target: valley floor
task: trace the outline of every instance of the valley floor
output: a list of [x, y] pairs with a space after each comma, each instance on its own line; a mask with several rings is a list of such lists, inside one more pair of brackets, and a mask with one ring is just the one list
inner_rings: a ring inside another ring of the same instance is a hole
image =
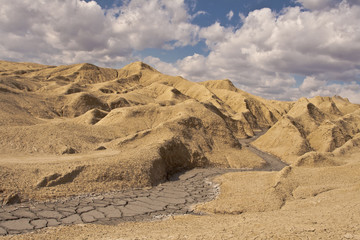
[[187, 215], [170, 217], [166, 220], [138, 222], [124, 222], [117, 225], [106, 225], [84, 224], [51, 228], [47, 228], [38, 232], [23, 235], [5, 236], [0, 239], [360, 239], [360, 174], [359, 152], [354, 152], [350, 154], [337, 159], [338, 166], [310, 168], [304, 167], [286, 167], [279, 172], [248, 172], [228, 173], [214, 179], [220, 184], [221, 193], [217, 199], [197, 206], [196, 211], [201, 215]]

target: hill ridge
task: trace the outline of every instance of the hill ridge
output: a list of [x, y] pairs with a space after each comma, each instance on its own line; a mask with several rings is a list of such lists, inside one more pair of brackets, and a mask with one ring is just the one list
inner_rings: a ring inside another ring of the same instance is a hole
[[[193, 82], [178, 76], [170, 76], [162, 73], [142, 62], [132, 63], [121, 69], [102, 68], [89, 63], [56, 66], [0, 61], [0, 152], [4, 159], [18, 154], [37, 159], [43, 156], [68, 160], [55, 160], [51, 163], [30, 165], [25, 161], [23, 167], [34, 168], [30, 174], [27, 170], [22, 170], [30, 180], [22, 190], [16, 190], [4, 181], [0, 187], [8, 195], [10, 191], [21, 191], [22, 195], [38, 198], [52, 194], [50, 189], [45, 188], [33, 193], [33, 189], [41, 179], [52, 174], [67, 174], [57, 169], [79, 168], [83, 170], [70, 182], [56, 187], [59, 191], [56, 195], [63, 195], [67, 191], [75, 193], [82, 191], [100, 191], [104, 188], [108, 189], [151, 186], [166, 179], [168, 175], [181, 170], [195, 167], [214, 166], [237, 168], [258, 168], [267, 164], [249, 150], [247, 146], [240, 143], [238, 139], [247, 139], [264, 130], [269, 130], [252, 144], [257, 148], [277, 156], [289, 164], [309, 165], [321, 160], [323, 165], [328, 163], [326, 159], [318, 156], [325, 153], [342, 154], [356, 149], [360, 130], [360, 106], [338, 96], [328, 97], [303, 98], [293, 102], [269, 100], [247, 93], [239, 89], [228, 79]], [[79, 189], [77, 181], [87, 188]], [[89, 160], [89, 154], [94, 156]], [[14, 177], [15, 182], [20, 180]]]

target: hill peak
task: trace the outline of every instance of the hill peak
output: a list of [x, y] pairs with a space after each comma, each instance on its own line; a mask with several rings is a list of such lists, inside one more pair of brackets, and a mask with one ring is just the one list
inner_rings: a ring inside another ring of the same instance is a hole
[[89, 63], [84, 63], [77, 65], [79, 66], [79, 70], [97, 70], [101, 69], [97, 66], [93, 64]]
[[202, 83], [206, 86], [213, 88], [219, 89], [223, 89], [233, 91], [237, 91], [237, 89], [232, 82], [228, 79], [224, 79], [222, 80], [213, 80], [205, 81]]
[[136, 62], [131, 63], [122, 68], [122, 69], [130, 71], [136, 71], [149, 70], [154, 72], [158, 72], [158, 71], [149, 65], [145, 63], [140, 61], [136, 61]]

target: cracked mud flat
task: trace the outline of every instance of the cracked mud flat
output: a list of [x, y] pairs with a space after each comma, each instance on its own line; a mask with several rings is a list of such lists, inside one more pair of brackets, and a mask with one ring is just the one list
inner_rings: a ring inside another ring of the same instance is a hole
[[[213, 177], [230, 172], [248, 171], [250, 170], [235, 169], [206, 168], [208, 169], [194, 169], [174, 175], [169, 181], [159, 185], [150, 189], [136, 189], [110, 193], [99, 195], [87, 195], [47, 202], [31, 202], [6, 206], [0, 209], [0, 235], [16, 234], [20, 234], [48, 227], [54, 227], [62, 225], [81, 224], [91, 223], [98, 224], [115, 224], [126, 221], [141, 221], [161, 219], [172, 215], [195, 214], [192, 207], [196, 204], [213, 200], [217, 195], [219, 191], [219, 186], [211, 181]], [[269, 154], [264, 153], [250, 145], [245, 146], [269, 163], [262, 169], [256, 169], [266, 171], [281, 170], [286, 164], [282, 162], [277, 158]], [[251, 139], [243, 140], [243, 143], [249, 143], [257, 138], [255, 137]], [[257, 137], [261, 135], [260, 132]]]
[[165, 218], [166, 216], [192, 213], [192, 205], [197, 203], [211, 200], [215, 197], [218, 190], [217, 186], [209, 181], [213, 176], [235, 170], [227, 169], [212, 169], [195, 169], [173, 176], [171, 180], [148, 190], [144, 189], [138, 189], [126, 191], [109, 193], [104, 195], [82, 196], [61, 200], [45, 202], [17, 204], [3, 207], [0, 211], [0, 235], [25, 233], [33, 230], [62, 225], [90, 223], [103, 224], [116, 224], [122, 221], [140, 221]]

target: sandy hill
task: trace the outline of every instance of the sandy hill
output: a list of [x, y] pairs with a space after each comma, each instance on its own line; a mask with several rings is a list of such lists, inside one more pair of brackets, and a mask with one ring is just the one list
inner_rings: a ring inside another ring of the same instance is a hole
[[[240, 168], [259, 168], [266, 163], [240, 144], [239, 138], [248, 138], [258, 131], [269, 129], [267, 133], [258, 139], [254, 144], [257, 148], [280, 157], [283, 161], [300, 165], [313, 164], [320, 159], [327, 159], [324, 153], [343, 154], [359, 145], [360, 107], [340, 97], [327, 98], [301, 99], [296, 102], [283, 102], [263, 99], [238, 89], [228, 80], [220, 80], [195, 83], [178, 76], [168, 76], [141, 62], [136, 62], [117, 70], [98, 67], [89, 63], [64, 66], [48, 66], [37, 64], [0, 61], [0, 165], [0, 197], [5, 199], [10, 195], [19, 194], [22, 200], [34, 198], [40, 199], [95, 191], [99, 192], [122, 188], [150, 186], [166, 180], [169, 175], [179, 170], [196, 167], [213, 166]], [[73, 177], [62, 180], [61, 184], [49, 186], [42, 184], [53, 175]]]
[[[347, 99], [337, 96], [333, 97], [317, 97], [310, 99], [303, 98], [296, 101], [288, 113], [281, 118], [269, 131], [254, 142], [254, 145], [281, 158], [284, 161], [301, 165], [304, 161], [303, 157], [313, 159], [307, 160], [315, 164], [317, 156], [322, 155], [330, 155], [327, 153], [338, 154], [342, 154], [349, 150], [358, 150], [360, 133], [360, 112], [359, 105], [350, 103]], [[345, 152], [344, 148], [348, 148]]]

